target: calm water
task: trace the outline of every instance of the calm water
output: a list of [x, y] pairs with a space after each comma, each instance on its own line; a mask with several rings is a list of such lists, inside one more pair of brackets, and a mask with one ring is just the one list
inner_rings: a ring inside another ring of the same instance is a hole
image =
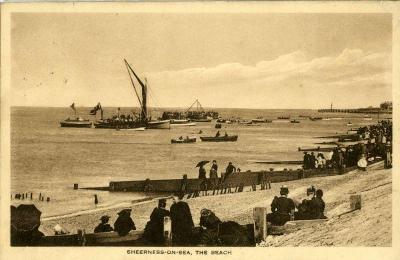
[[[230, 134], [239, 134], [238, 142], [228, 143], [220, 143], [170, 144], [170, 139], [183, 135], [196, 136], [201, 128], [203, 135], [215, 135], [214, 123], [199, 123], [194, 127], [177, 127], [170, 130], [122, 131], [106, 129], [59, 128], [59, 121], [74, 115], [69, 108], [29, 108], [13, 107], [11, 118], [11, 168], [12, 192], [34, 192], [35, 202], [46, 217], [95, 208], [93, 201], [93, 194], [99, 194], [99, 203], [97, 207], [105, 207], [145, 197], [147, 194], [129, 193], [115, 193], [79, 190], [73, 190], [73, 183], [79, 183], [80, 187], [107, 186], [110, 181], [123, 180], [131, 180], [181, 178], [184, 173], [191, 177], [197, 177], [197, 168], [193, 168], [199, 160], [217, 160], [221, 170], [231, 161], [243, 170], [259, 170], [277, 166], [271, 166], [251, 163], [251, 160], [301, 160], [302, 154], [296, 151], [298, 146], [309, 147], [327, 139], [315, 139], [316, 136], [346, 132], [349, 128], [345, 124], [350, 120], [354, 127], [374, 123], [378, 120], [368, 121], [358, 118], [344, 118], [362, 116], [353, 114], [320, 114], [311, 110], [267, 110], [217, 109], [222, 117], [237, 116], [250, 119], [259, 116], [272, 119], [287, 115], [301, 120], [301, 124], [281, 123], [264, 124], [260, 126], [225, 125], [221, 132], [226, 131]], [[297, 117], [301, 115], [340, 117], [343, 120], [313, 121]], [[39, 192], [51, 198], [51, 202], [37, 202]], [[78, 112], [88, 118], [89, 108], [78, 108]], [[108, 114], [116, 110], [109, 108]], [[123, 108], [122, 112], [131, 111]]]

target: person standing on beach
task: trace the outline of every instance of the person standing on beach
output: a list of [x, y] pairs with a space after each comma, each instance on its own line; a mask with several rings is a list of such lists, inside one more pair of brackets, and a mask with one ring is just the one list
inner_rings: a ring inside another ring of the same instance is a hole
[[94, 230], [94, 233], [109, 232], [113, 231], [113, 228], [108, 223], [110, 216], [105, 215], [100, 218], [101, 222]]
[[216, 160], [213, 160], [212, 165], [210, 171], [210, 182], [212, 186], [213, 189], [215, 189], [218, 183], [218, 166]]
[[236, 167], [231, 163], [233, 162], [229, 162], [228, 166], [227, 166], [225, 175], [224, 176], [224, 180], [226, 180], [229, 176], [235, 172], [236, 172]]
[[135, 224], [130, 216], [131, 212], [131, 209], [123, 209], [117, 214], [119, 215], [115, 223], [114, 224], [114, 229], [120, 236], [124, 236], [128, 234], [131, 230], [136, 230]]
[[192, 232], [194, 225], [190, 209], [186, 202], [182, 201], [184, 194], [182, 193], [177, 193], [173, 195], [173, 203], [170, 209], [172, 236], [172, 241], [173, 245], [183, 246], [185, 245], [189, 245], [192, 239]]
[[165, 209], [166, 207], [166, 199], [160, 199], [158, 202], [158, 207], [154, 208], [154, 209], [150, 216], [150, 220], [146, 225], [144, 232], [144, 238], [153, 245], [163, 245], [164, 241], [164, 237], [163, 233], [164, 227], [164, 217], [171, 215], [169, 211]]

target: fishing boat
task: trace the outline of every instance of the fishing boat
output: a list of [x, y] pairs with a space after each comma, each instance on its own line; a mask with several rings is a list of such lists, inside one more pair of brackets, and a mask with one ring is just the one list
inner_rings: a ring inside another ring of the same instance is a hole
[[76, 119], [72, 119], [68, 118], [65, 120], [60, 122], [60, 126], [62, 127], [66, 127], [83, 128], [91, 128], [92, 126], [92, 122], [86, 119], [80, 118], [82, 117], [77, 117]]
[[194, 122], [189, 122], [187, 123], [171, 124], [169, 125], [172, 127], [177, 127], [192, 126], [196, 126], [196, 123]]
[[291, 120], [290, 123], [300, 123], [300, 121], [293, 119], [295, 120]]
[[234, 135], [230, 136], [224, 136], [204, 137], [200, 137], [200, 139], [204, 142], [233, 142], [237, 141], [238, 137], [238, 135]]
[[281, 116], [276, 118], [279, 120], [286, 120], [290, 119], [290, 116]]
[[178, 137], [180, 138], [171, 139], [171, 144], [175, 144], [188, 143], [195, 143], [197, 138], [195, 137], [188, 137], [184, 138], [182, 137]]
[[92, 122], [88, 120], [77, 116], [77, 112], [75, 107], [75, 103], [70, 104], [70, 108], [74, 111], [75, 115], [75, 119], [72, 119], [68, 118], [63, 121], [60, 122], [60, 126], [63, 127], [85, 128], [91, 128], [92, 126]]
[[310, 117], [311, 122], [312, 121], [316, 121], [323, 120], [323, 118], [321, 117]]

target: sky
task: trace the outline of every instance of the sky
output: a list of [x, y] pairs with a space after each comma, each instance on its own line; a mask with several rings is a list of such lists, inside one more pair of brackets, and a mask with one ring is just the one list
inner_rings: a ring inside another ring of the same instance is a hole
[[390, 14], [279, 14], [167, 13], [101, 13], [13, 13], [12, 18], [11, 43], [11, 104], [17, 106], [67, 106], [74, 102], [78, 106], [93, 106], [99, 102], [104, 106], [137, 106], [138, 102], [128, 76], [123, 59], [127, 60], [135, 71], [142, 79], [147, 78], [150, 90], [149, 105], [160, 107], [187, 107], [197, 98], [205, 107], [244, 108], [325, 108], [331, 106], [345, 108], [376, 106], [383, 101], [391, 100], [392, 54], [392, 30]]

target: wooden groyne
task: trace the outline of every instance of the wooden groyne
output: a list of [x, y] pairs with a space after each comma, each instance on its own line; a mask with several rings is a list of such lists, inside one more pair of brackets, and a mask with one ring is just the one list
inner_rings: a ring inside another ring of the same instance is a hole
[[[304, 169], [292, 170], [288, 170], [276, 171], [270, 167], [270, 171], [244, 172], [234, 173], [224, 180], [221, 178], [201, 180], [201, 179], [188, 178], [185, 174], [182, 179], [150, 180], [150, 179], [135, 181], [114, 181], [110, 182], [108, 187], [101, 187], [83, 188], [86, 189], [94, 189], [107, 190], [113, 192], [184, 192], [185, 194], [194, 193], [201, 191], [214, 191], [214, 195], [218, 190], [225, 189], [243, 190], [243, 187], [248, 186], [265, 185], [267, 183], [274, 183], [290, 181], [305, 178], [327, 176], [343, 174], [358, 168], [355, 166], [341, 169], [333, 168], [305, 170]], [[371, 166], [380, 161], [378, 160], [370, 163]]]

